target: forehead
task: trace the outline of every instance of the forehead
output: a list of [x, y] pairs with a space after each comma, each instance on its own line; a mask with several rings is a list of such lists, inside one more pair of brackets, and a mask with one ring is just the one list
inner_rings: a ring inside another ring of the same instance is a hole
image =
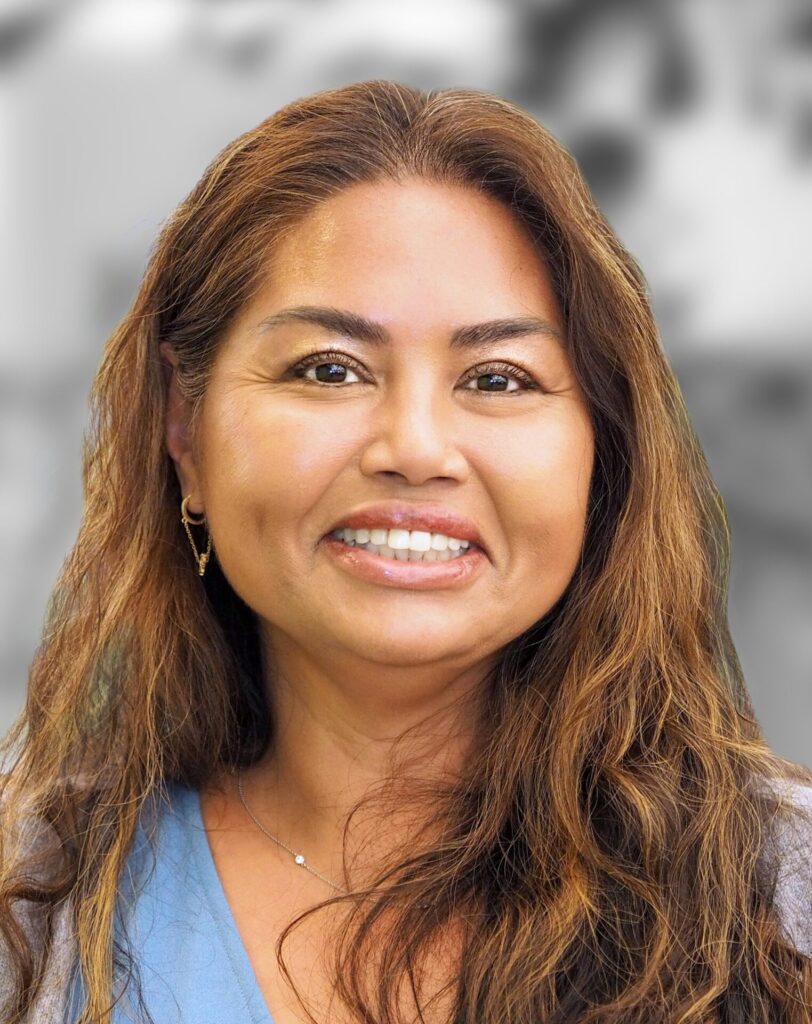
[[505, 203], [471, 188], [411, 179], [357, 184], [320, 204], [290, 229], [274, 249], [263, 304], [334, 302], [382, 319], [437, 312], [466, 322], [475, 317], [517, 316], [531, 311], [551, 316], [558, 312], [547, 267], [524, 225]]

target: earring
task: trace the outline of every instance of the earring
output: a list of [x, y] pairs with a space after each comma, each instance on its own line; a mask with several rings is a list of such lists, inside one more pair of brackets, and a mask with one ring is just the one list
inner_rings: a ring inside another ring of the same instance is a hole
[[200, 555], [195, 544], [190, 530], [188, 525], [203, 525], [206, 521], [205, 513], [197, 520], [190, 518], [187, 512], [187, 504], [190, 499], [191, 495], [187, 495], [183, 500], [181, 504], [181, 513], [182, 521], [198, 564], [198, 570], [199, 576], [203, 576], [210, 557], [211, 549], [211, 537], [208, 533], [208, 544], [206, 552]]

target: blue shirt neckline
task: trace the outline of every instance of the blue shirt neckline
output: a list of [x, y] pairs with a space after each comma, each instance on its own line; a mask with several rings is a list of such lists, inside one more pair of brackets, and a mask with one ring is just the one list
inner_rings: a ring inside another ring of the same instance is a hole
[[176, 782], [174, 786], [178, 799], [178, 806], [190, 829], [190, 848], [212, 918], [235, 977], [251, 1012], [253, 1024], [274, 1024], [274, 1020], [258, 982], [257, 977], [225, 893], [212, 853], [203, 817], [199, 791], [182, 785]]

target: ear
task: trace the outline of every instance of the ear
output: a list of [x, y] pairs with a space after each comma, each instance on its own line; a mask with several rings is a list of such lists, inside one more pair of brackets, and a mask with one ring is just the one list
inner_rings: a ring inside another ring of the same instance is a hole
[[202, 491], [200, 485], [200, 475], [191, 445], [190, 434], [191, 410], [181, 394], [177, 384], [176, 373], [178, 358], [170, 344], [165, 342], [160, 345], [161, 358], [165, 384], [166, 404], [165, 439], [167, 451], [173, 460], [183, 496], [191, 495], [186, 509], [191, 515], [198, 516], [204, 511]]

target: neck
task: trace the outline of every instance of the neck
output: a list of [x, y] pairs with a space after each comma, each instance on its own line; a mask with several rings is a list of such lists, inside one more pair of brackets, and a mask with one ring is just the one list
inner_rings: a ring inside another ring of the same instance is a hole
[[426, 673], [375, 666], [366, 678], [354, 667], [343, 676], [333, 662], [329, 678], [316, 664], [277, 657], [273, 679], [268, 689], [274, 724], [273, 740], [265, 758], [242, 773], [246, 802], [267, 830], [288, 846], [305, 855], [308, 864], [342, 885], [344, 827], [357, 803], [378, 796], [351, 818], [347, 839], [347, 863], [362, 874], [350, 882], [360, 884], [391, 853], [413, 843], [420, 823], [430, 810], [431, 785], [450, 781], [459, 774], [476, 728], [478, 702], [473, 698], [480, 690], [482, 670], [440, 674], [436, 664]]

